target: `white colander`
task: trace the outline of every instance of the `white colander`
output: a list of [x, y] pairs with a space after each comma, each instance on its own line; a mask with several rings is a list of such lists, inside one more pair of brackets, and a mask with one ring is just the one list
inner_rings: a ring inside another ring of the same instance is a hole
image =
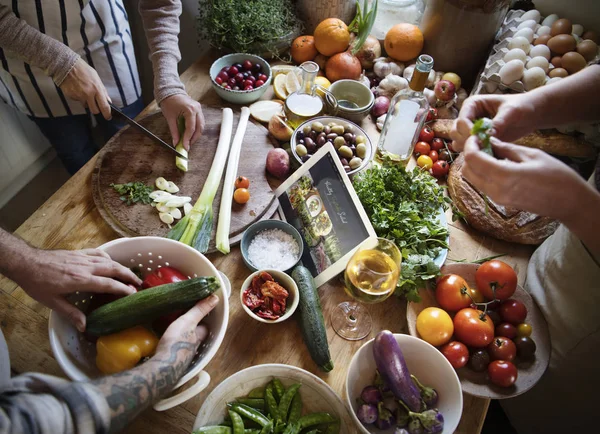
[[[202, 321], [210, 330], [208, 338], [201, 344], [188, 370], [176, 385], [177, 389], [194, 377], [198, 377], [196, 383], [184, 391], [158, 402], [154, 407], [158, 411], [166, 410], [182, 403], [200, 393], [210, 383], [210, 376], [203, 369], [215, 355], [224, 338], [228, 322], [229, 311], [228, 294], [222, 290], [226, 284], [220, 273], [205, 256], [187, 245], [165, 238], [149, 237], [122, 238], [107, 243], [99, 247], [110, 255], [112, 259], [128, 267], [137, 267], [141, 269], [143, 277], [161, 266], [173, 266], [189, 277], [206, 276], [215, 276], [223, 288], [217, 291], [220, 301], [210, 314]], [[67, 376], [73, 380], [84, 381], [102, 376], [95, 363], [96, 352], [95, 345], [89, 342], [64, 318], [52, 310], [49, 321], [49, 339], [54, 356]], [[84, 311], [89, 304], [90, 294], [79, 293], [71, 301]]]

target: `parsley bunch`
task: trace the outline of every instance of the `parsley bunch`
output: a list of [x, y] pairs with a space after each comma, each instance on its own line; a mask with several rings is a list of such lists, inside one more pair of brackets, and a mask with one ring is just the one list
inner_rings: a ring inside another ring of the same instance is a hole
[[131, 205], [135, 203], [140, 202], [144, 204], [151, 204], [152, 200], [149, 195], [153, 191], [152, 187], [148, 186], [141, 182], [130, 182], [125, 184], [110, 184], [120, 196], [120, 199], [128, 204], [126, 205]]
[[448, 229], [439, 222], [438, 217], [441, 209], [446, 209], [451, 201], [444, 193], [443, 189], [431, 175], [416, 168], [411, 172], [398, 165], [367, 169], [355, 178], [354, 187], [378, 236], [394, 241], [402, 253], [401, 275], [396, 290], [396, 294], [404, 296], [411, 301], [419, 301], [418, 288], [425, 286], [425, 281], [439, 275], [439, 268], [433, 261], [443, 249], [447, 248]]

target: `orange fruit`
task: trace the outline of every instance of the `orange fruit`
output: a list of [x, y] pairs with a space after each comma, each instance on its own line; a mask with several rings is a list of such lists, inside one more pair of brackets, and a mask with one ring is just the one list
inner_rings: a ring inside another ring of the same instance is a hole
[[293, 41], [290, 49], [290, 53], [294, 62], [300, 64], [306, 61], [311, 61], [317, 56], [318, 52], [315, 46], [314, 37], [307, 35], [303, 35], [305, 36], [300, 36]]
[[326, 72], [326, 77], [332, 82], [342, 79], [348, 79], [359, 80], [362, 71], [362, 67], [359, 59], [348, 51], [340, 53], [336, 54], [328, 59], [325, 70]]
[[342, 20], [335, 18], [328, 18], [321, 22], [314, 31], [314, 35], [315, 45], [318, 52], [326, 56], [331, 56], [346, 50], [350, 42], [350, 33], [346, 24]]
[[385, 50], [389, 56], [398, 61], [407, 61], [416, 58], [421, 52], [423, 48], [424, 40], [421, 30], [415, 25], [407, 23], [401, 23], [392, 27], [387, 33], [385, 37], [384, 44]]

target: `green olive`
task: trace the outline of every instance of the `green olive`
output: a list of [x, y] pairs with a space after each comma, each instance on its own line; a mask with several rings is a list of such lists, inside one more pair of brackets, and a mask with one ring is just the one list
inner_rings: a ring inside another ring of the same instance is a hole
[[353, 153], [351, 148], [347, 146], [343, 145], [345, 146], [341, 146], [338, 150], [339, 155], [347, 159], [351, 159], [353, 157]]
[[340, 136], [339, 136], [335, 138], [333, 142], [335, 148], [339, 150], [339, 148], [347, 144], [344, 138]]
[[359, 158], [364, 159], [366, 156], [367, 151], [367, 147], [365, 143], [359, 143], [356, 147], [356, 154]]
[[313, 130], [319, 133], [323, 131], [324, 127], [324, 125], [320, 122], [316, 121], [311, 124], [312, 131]]
[[349, 165], [353, 170], [356, 169], [361, 166], [361, 165], [363, 161], [362, 159], [358, 157], [354, 157], [349, 161]]
[[358, 144], [362, 143], [366, 143], [366, 137], [362, 135], [357, 135], [355, 139], [356, 143]]
[[337, 134], [339, 135], [343, 135], [345, 131], [343, 126], [341, 125], [336, 125], [331, 128], [331, 130], [332, 132]]
[[302, 131], [306, 137], [307, 136], [311, 133], [311, 127], [310, 125], [306, 125], [306, 127], [305, 125]]
[[300, 144], [298, 144], [295, 149], [298, 156], [302, 157], [306, 155], [307, 155], [308, 152], [306, 147], [304, 145]]

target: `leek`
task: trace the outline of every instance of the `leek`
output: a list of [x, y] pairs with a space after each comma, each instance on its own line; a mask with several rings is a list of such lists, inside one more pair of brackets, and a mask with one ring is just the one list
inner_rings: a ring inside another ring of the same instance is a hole
[[[176, 150], [180, 153], [186, 157], [188, 157], [188, 151], [184, 148], [183, 143], [183, 139], [185, 131], [185, 119], [183, 116], [179, 116], [177, 120], [177, 124], [180, 137], [179, 136], [179, 141], [176, 146]], [[177, 168], [184, 172], [188, 172], [188, 161], [176, 155], [175, 162]]]
[[242, 107], [241, 114], [230, 150], [229, 155], [219, 211], [218, 222], [216, 236], [216, 246], [218, 250], [224, 254], [230, 253], [229, 235], [231, 220], [231, 212], [235, 178], [237, 174], [238, 166], [243, 139], [245, 134], [250, 113], [249, 107]]
[[220, 183], [230, 145], [233, 120], [233, 111], [229, 108], [224, 108], [219, 140], [215, 156], [209, 173], [201, 193], [192, 210], [173, 227], [167, 236], [169, 238], [174, 239], [193, 247], [202, 253], [207, 251], [212, 231], [213, 213], [212, 205]]

